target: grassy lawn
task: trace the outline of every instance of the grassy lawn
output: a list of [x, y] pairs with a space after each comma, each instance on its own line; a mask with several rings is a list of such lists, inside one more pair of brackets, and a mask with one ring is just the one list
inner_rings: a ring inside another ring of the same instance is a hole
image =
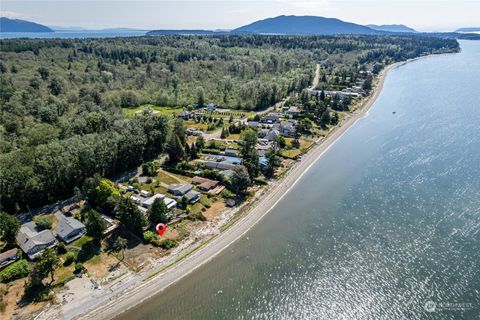
[[157, 173], [156, 180], [168, 184], [173, 184], [181, 182], [170, 175], [165, 173], [164, 171], [160, 170]]
[[290, 149], [286, 150], [282, 150], [280, 153], [282, 157], [293, 159], [302, 154], [302, 151], [299, 149]]
[[91, 237], [85, 235], [80, 238], [70, 243], [67, 247], [69, 246], [74, 247], [81, 249], [82, 249], [85, 244], [89, 243], [92, 239]]
[[123, 108], [123, 111], [126, 116], [132, 116], [144, 109], [144, 108], [149, 107], [154, 110], [159, 112], [155, 114], [170, 115], [172, 115], [179, 112], [183, 111], [183, 107], [163, 107], [151, 105], [146, 104], [148, 105], [142, 105], [137, 107], [131, 108]]
[[230, 134], [227, 138], [227, 139], [234, 140], [239, 140], [240, 138], [240, 134]]
[[211, 207], [213, 202], [213, 201], [206, 196], [207, 195], [202, 194], [199, 201], [201, 204], [207, 208]]
[[193, 128], [200, 131], [206, 132], [208, 128], [208, 124], [199, 122], [198, 123], [192, 120], [187, 120], [189, 121], [184, 121], [184, 124], [186, 128]]
[[59, 285], [63, 285], [75, 277], [74, 272], [73, 274], [74, 270], [75, 263], [72, 263], [72, 264], [66, 267], [62, 267], [58, 268], [55, 272], [55, 280], [53, 284], [55, 286]]

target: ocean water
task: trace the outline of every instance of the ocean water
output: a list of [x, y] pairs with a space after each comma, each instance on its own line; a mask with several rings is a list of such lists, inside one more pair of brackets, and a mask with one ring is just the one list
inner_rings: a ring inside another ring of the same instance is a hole
[[104, 31], [59, 31], [43, 33], [36, 33], [14, 32], [0, 32], [0, 39], [30, 38], [33, 39], [70, 39], [101, 38], [124, 37], [144, 36], [147, 31], [137, 30], [122, 30], [110, 31], [106, 30]]
[[417, 319], [480, 319], [480, 42], [461, 41], [462, 53], [427, 57], [392, 70], [387, 77], [383, 91], [367, 117], [356, 123], [310, 170], [264, 219], [243, 237], [210, 262], [163, 292], [121, 316], [117, 319]]

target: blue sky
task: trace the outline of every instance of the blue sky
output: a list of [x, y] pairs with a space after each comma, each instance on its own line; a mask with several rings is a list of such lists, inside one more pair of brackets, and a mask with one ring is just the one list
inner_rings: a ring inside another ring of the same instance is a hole
[[141, 1], [111, 0], [104, 1], [88, 0], [59, 0], [53, 1], [33, 0], [1, 0], [1, 16], [30, 20], [49, 25], [60, 26], [77, 26], [89, 28], [126, 27], [132, 28], [151, 29], [205, 28], [210, 29], [231, 29], [257, 20], [280, 15], [314, 15], [338, 18], [347, 21], [362, 24], [405, 24], [422, 31], [448, 31], [461, 27], [480, 27], [480, 0], [378, 0], [374, 1], [352, 0], [226, 0], [219, 1], [183, 0], [172, 1], [158, 0]]

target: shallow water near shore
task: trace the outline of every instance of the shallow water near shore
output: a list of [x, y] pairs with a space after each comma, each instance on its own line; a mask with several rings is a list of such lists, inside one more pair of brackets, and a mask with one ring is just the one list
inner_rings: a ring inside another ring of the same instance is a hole
[[412, 62], [390, 71], [381, 94], [366, 118], [359, 121], [313, 166], [267, 216], [239, 240], [211, 261], [153, 298], [117, 318], [124, 319], [478, 319], [480, 315], [480, 42], [461, 41], [462, 53], [428, 57]]

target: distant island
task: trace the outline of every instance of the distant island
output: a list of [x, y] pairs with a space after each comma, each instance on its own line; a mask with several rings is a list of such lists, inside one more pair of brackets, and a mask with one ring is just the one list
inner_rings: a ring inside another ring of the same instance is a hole
[[456, 30], [455, 31], [455, 32], [464, 33], [476, 33], [480, 32], [480, 27], [467, 27], [465, 28], [460, 28]]
[[416, 33], [417, 31], [412, 28], [406, 26], [402, 24], [381, 25], [380, 25], [370, 24], [365, 26], [375, 30], [382, 31], [391, 32], [410, 33]]
[[238, 28], [231, 31], [235, 33], [276, 34], [295, 35], [323, 35], [346, 34], [379, 34], [380, 32], [372, 29], [365, 26], [347, 22], [338, 19], [313, 16], [282, 16], [260, 20]]
[[16, 32], [35, 33], [54, 32], [52, 29], [44, 25], [24, 20], [15, 19], [11, 19], [4, 17], [0, 17], [0, 32]]

